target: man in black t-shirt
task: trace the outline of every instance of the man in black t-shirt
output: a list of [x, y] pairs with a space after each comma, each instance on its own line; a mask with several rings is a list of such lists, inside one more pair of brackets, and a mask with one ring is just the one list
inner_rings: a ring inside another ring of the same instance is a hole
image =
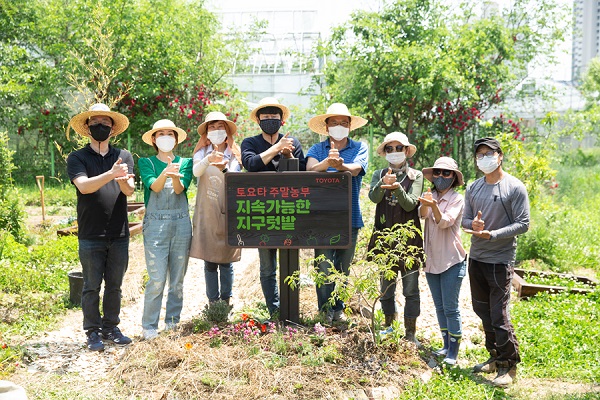
[[[77, 189], [77, 208], [79, 255], [83, 273], [82, 309], [83, 313], [83, 327], [87, 335], [87, 348], [93, 351], [102, 351], [104, 347], [103, 339], [119, 345], [131, 344], [131, 339], [123, 335], [118, 328], [121, 303], [121, 287], [128, 264], [129, 232], [127, 213], [127, 199], [134, 191], [133, 159], [130, 151], [117, 149], [109, 144], [109, 139], [125, 131], [129, 124], [127, 117], [117, 112], [112, 112], [105, 104], [95, 104], [87, 111], [74, 116], [69, 124], [76, 132], [90, 140], [90, 144], [79, 150], [72, 152], [67, 158], [67, 171], [70, 179]], [[103, 316], [99, 311], [100, 291], [103, 279], [105, 284], [102, 302]]]

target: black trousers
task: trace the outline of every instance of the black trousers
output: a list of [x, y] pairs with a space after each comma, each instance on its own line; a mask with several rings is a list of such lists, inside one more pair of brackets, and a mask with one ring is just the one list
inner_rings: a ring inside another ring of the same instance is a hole
[[519, 347], [513, 326], [510, 321], [509, 307], [511, 283], [515, 267], [511, 264], [493, 264], [481, 262], [473, 259], [469, 259], [469, 274], [473, 308], [482, 321], [486, 338], [485, 345], [488, 351], [496, 350], [498, 354], [497, 361], [506, 362], [511, 366], [520, 362]]

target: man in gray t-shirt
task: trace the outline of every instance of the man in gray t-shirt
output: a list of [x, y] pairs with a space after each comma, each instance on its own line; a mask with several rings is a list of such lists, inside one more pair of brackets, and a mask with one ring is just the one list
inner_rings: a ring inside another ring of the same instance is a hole
[[477, 166], [486, 175], [470, 184], [465, 195], [465, 205], [462, 226], [472, 237], [469, 259], [469, 274], [474, 312], [481, 318], [486, 338], [486, 347], [491, 357], [485, 362], [474, 366], [474, 372], [498, 372], [493, 384], [500, 387], [505, 387], [511, 384], [516, 374], [516, 364], [520, 362], [518, 343], [510, 319], [508, 311], [516, 250], [516, 236], [526, 232], [529, 227], [529, 202], [526, 189], [522, 182], [502, 170], [503, 153], [499, 142], [493, 138], [481, 138], [474, 143]]

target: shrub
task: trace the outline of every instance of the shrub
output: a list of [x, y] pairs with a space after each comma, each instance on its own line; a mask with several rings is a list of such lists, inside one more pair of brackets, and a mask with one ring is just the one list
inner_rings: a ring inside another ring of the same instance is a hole
[[12, 171], [16, 168], [12, 161], [13, 151], [8, 148], [8, 136], [6, 132], [0, 132], [0, 226], [0, 230], [7, 230], [18, 241], [22, 243], [27, 240], [26, 234], [23, 222], [24, 218], [24, 214], [23, 209], [19, 202], [18, 194], [13, 184]]

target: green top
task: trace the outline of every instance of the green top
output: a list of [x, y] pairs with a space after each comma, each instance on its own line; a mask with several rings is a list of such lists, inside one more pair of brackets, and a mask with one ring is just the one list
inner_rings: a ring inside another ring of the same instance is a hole
[[[138, 164], [143, 185], [144, 185], [144, 201], [146, 207], [148, 203], [151, 191], [150, 187], [161, 173], [167, 167], [167, 163], [160, 160], [155, 156], [148, 158], [140, 158]], [[179, 172], [183, 175], [180, 179], [184, 189], [185, 194], [189, 186], [193, 177], [193, 160], [190, 158], [182, 158], [177, 155], [173, 161], [173, 163], [181, 163]]]
[[[415, 209], [420, 203], [418, 199], [421, 196], [423, 188], [423, 175], [421, 171], [414, 170], [411, 175], [415, 178], [411, 187], [407, 193], [402, 186], [392, 191], [392, 193], [397, 199], [399, 204], [405, 211], [409, 212]], [[381, 187], [383, 180], [380, 176], [381, 176], [383, 170], [387, 171], [388, 167], [374, 172], [370, 186], [369, 197], [371, 201], [377, 204], [383, 200], [386, 190]], [[397, 182], [401, 183], [405, 179], [410, 179], [405, 172], [396, 172]]]

